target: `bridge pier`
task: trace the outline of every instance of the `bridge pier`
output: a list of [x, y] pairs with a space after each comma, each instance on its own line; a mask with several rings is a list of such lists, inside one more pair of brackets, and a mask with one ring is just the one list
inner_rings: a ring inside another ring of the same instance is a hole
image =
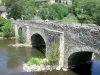
[[60, 53], [59, 64], [59, 65], [64, 66], [64, 33], [63, 33], [61, 34], [60, 35], [60, 44], [59, 49]]
[[27, 30], [26, 31], [26, 44], [31, 45], [31, 41], [30, 34], [30, 30], [28, 25], [26, 25]]
[[14, 25], [15, 33], [15, 43], [18, 44], [18, 37], [19, 37], [17, 25]]

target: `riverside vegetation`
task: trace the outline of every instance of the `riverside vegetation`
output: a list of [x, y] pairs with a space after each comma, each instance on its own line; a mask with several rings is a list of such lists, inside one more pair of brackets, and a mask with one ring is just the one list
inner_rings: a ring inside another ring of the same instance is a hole
[[[50, 52], [49, 58], [48, 59], [47, 58], [42, 59], [42, 58], [33, 57], [26, 64], [23, 64], [23, 69], [24, 71], [30, 72], [30, 71], [44, 71], [44, 70], [47, 71], [47, 70], [53, 70], [53, 69], [56, 69], [58, 66], [55, 67], [55, 65], [58, 65], [58, 61], [59, 61], [59, 51], [57, 47], [57, 46], [55, 41], [51, 43], [51, 46], [52, 48]], [[61, 69], [61, 66], [60, 69]], [[55, 68], [54, 67], [55, 67]]]
[[0, 36], [8, 39], [9, 38], [14, 36], [14, 31], [10, 21], [6, 19], [5, 19], [2, 17], [0, 17]]
[[[87, 23], [93, 23], [99, 25], [100, 25], [100, 1], [98, 0], [72, 0], [72, 5], [70, 5], [59, 3], [59, 0], [56, 0], [57, 3], [55, 3], [51, 5], [45, 2], [43, 2], [40, 0], [41, 1], [35, 0], [27, 0], [29, 1], [25, 0], [5, 0], [5, 6], [7, 7], [7, 11], [9, 14], [8, 13], [9, 18], [13, 18], [12, 17], [16, 20], [17, 19], [22, 19], [27, 20], [32, 19], [35, 15], [39, 16], [44, 20], [48, 19], [51, 20], [55, 20], [59, 21], [60, 19], [60, 22], [69, 22], [69, 20], [65, 20], [66, 18], [64, 17], [70, 17], [75, 18], [76, 16], [76, 19], [70, 19], [70, 22], [74, 22]], [[63, 19], [64, 18], [64, 21]]]
[[46, 65], [44, 66], [49, 65], [53, 65], [58, 64], [59, 58], [59, 51], [57, 47], [55, 40], [54, 43], [53, 41], [51, 45], [52, 49], [50, 50], [50, 54], [48, 59], [36, 58], [32, 58], [26, 63], [29, 65], [34, 65], [32, 64], [41, 65]]

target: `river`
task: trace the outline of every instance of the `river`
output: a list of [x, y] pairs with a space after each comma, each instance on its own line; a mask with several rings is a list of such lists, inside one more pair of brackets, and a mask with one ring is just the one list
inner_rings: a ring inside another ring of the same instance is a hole
[[15, 41], [13, 40], [0, 40], [0, 75], [57, 75], [55, 74], [60, 75], [100, 75], [100, 55], [96, 54], [95, 53], [96, 57], [94, 61], [93, 62], [93, 63], [91, 67], [93, 68], [89, 69], [90, 65], [88, 68], [83, 68], [80, 70], [76, 69], [72, 71], [73, 70], [70, 70], [66, 72], [62, 71], [63, 70], [59, 71], [57, 71], [53, 70], [55, 71], [42, 72], [32, 73], [28, 73], [22, 72], [22, 64], [26, 62], [32, 57], [44, 57], [44, 54], [37, 50], [33, 48], [29, 48], [21, 47], [20, 48], [10, 47], [7, 45], [11, 44], [15, 44]]

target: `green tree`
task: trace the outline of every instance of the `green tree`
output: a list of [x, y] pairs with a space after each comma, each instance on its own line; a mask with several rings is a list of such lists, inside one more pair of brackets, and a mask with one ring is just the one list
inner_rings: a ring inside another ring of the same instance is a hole
[[[27, 19], [32, 19], [34, 16], [35, 15], [37, 14], [36, 10], [38, 10], [43, 7], [46, 7], [46, 4], [40, 1], [38, 3], [37, 0], [7, 0], [6, 3], [6, 4], [8, 15], [10, 18], [18, 19], [22, 19], [22, 18], [26, 20]], [[44, 4], [45, 4], [45, 5], [44, 6]]]
[[57, 18], [57, 14], [53, 8], [49, 7], [48, 19], [51, 20], [55, 20]]
[[50, 7], [54, 9], [57, 14], [57, 16], [55, 16], [59, 19], [62, 19], [68, 15], [68, 9], [66, 5], [62, 4], [52, 4]]
[[48, 18], [48, 9], [47, 8], [43, 8], [42, 10], [41, 8], [40, 14], [39, 14], [42, 19], [45, 20]]
[[[100, 10], [99, 8], [100, 6], [100, 1], [98, 0], [84, 0], [86, 1], [82, 0], [78, 1], [80, 0], [73, 0], [73, 11], [75, 12], [73, 12], [79, 20], [81, 23], [96, 23], [94, 24], [100, 25], [99, 21], [100, 21], [99, 15], [100, 15], [99, 11], [100, 13], [99, 9]], [[97, 12], [97, 10], [98, 10], [98, 11]]]
[[3, 37], [8, 38], [14, 36], [13, 26], [12, 28], [10, 21], [5, 19], [5, 22], [4, 20], [2, 29], [3, 35]]

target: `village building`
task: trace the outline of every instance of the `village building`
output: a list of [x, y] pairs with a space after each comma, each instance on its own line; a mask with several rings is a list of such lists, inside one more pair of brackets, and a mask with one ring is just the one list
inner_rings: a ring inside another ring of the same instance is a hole
[[7, 19], [7, 15], [6, 8], [5, 6], [0, 6], [0, 16], [6, 19]]

